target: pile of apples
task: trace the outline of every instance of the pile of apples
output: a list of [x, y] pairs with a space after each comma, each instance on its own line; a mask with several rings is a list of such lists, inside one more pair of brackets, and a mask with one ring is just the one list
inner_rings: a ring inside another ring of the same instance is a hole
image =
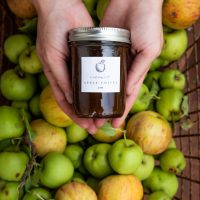
[[[188, 115], [188, 101], [183, 92], [186, 84], [185, 75], [178, 70], [162, 68], [177, 60], [185, 53], [188, 43], [186, 28], [192, 25], [198, 18], [187, 17], [187, 25], [181, 26], [181, 19], [177, 19], [173, 24], [164, 14], [170, 11], [170, 3], [177, 3], [177, 12], [181, 12], [180, 1], [172, 0], [164, 1], [163, 8], [164, 23], [170, 27], [163, 27], [165, 44], [159, 57], [154, 60], [146, 77], [136, 100], [133, 105], [127, 118], [119, 128], [113, 128], [109, 122], [105, 123], [94, 135], [90, 135], [87, 131], [73, 122], [59, 107], [53, 95], [52, 90], [42, 70], [42, 65], [37, 55], [35, 46], [37, 19], [35, 10], [30, 0], [23, 0], [20, 7], [16, 5], [14, 0], [7, 0], [8, 6], [17, 17], [25, 18], [17, 33], [8, 37], [4, 43], [4, 52], [9, 62], [13, 63], [12, 68], [2, 72], [0, 79], [0, 91], [3, 97], [9, 101], [9, 105], [0, 105], [0, 200], [69, 200], [124, 200], [128, 199], [141, 200], [146, 192], [148, 200], [170, 200], [176, 195], [178, 188], [178, 179], [176, 175], [180, 174], [186, 166], [186, 161], [182, 152], [176, 148], [176, 144], [173, 138], [173, 124]], [[83, 0], [87, 8], [94, 20], [101, 19], [109, 0]], [[195, 8], [200, 8], [200, 2], [193, 0], [181, 0], [183, 5], [189, 2]]]

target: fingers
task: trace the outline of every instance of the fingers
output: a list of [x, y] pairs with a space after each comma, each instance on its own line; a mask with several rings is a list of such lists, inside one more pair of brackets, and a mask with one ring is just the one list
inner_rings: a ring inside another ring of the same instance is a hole
[[143, 51], [137, 55], [134, 60], [128, 72], [127, 80], [127, 84], [126, 91], [127, 95], [131, 95], [135, 87], [135, 85], [138, 85], [138, 82], [145, 76], [149, 69], [150, 65], [154, 59], [155, 57], [151, 55], [145, 51]]

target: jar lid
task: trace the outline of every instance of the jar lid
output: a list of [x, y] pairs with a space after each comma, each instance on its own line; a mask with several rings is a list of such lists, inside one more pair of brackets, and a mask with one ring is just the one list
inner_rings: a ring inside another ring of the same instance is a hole
[[69, 42], [78, 41], [112, 41], [119, 42], [130, 43], [130, 33], [128, 30], [119, 28], [105, 27], [80, 27], [82, 28], [71, 29], [73, 30], [69, 31]]

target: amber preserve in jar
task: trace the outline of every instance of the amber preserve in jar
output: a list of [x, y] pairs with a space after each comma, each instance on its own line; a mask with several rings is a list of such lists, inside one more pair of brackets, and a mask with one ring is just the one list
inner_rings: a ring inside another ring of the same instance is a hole
[[113, 118], [122, 116], [125, 108], [125, 93], [129, 48], [130, 50], [130, 32], [124, 29], [107, 27], [85, 27], [71, 30], [69, 33], [68, 41], [70, 52], [70, 59], [72, 75], [73, 105], [76, 114], [80, 117], [103, 118]]

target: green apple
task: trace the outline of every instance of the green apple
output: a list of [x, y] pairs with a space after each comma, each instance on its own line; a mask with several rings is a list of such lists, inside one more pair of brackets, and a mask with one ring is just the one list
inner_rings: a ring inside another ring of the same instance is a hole
[[108, 158], [111, 166], [114, 171], [120, 174], [133, 174], [140, 165], [141, 165], [143, 157], [143, 153], [141, 148], [132, 140], [128, 139], [120, 139], [113, 144], [108, 153]]
[[174, 69], [169, 69], [165, 71], [161, 74], [161, 75], [159, 80], [161, 88], [173, 88], [183, 90], [185, 86], [186, 82], [185, 75], [178, 70]]
[[28, 155], [21, 151], [19, 152], [1, 152], [0, 155], [0, 164], [1, 162], [0, 169], [0, 178], [1, 178], [8, 181], [19, 181], [22, 177], [25, 171], [26, 167], [27, 164], [29, 160]]
[[97, 11], [96, 9], [98, 19], [101, 20], [102, 19], [104, 14], [109, 2], [109, 0], [98, 0], [97, 9]]
[[0, 140], [1, 140], [9, 138], [19, 137], [22, 136], [25, 130], [25, 126], [24, 125], [23, 120], [19, 112], [16, 108], [9, 106], [0, 106]]
[[152, 155], [144, 154], [143, 156], [142, 163], [140, 165], [133, 174], [134, 175], [140, 179], [138, 180], [142, 180], [140, 181], [144, 180], [150, 176], [154, 168], [155, 164], [154, 157]]
[[144, 83], [148, 88], [150, 90], [152, 86], [153, 81], [159, 82], [158, 81], [159, 79], [162, 73], [163, 72], [157, 71], [151, 71], [153, 72], [149, 72], [145, 78]]
[[67, 157], [60, 153], [55, 152], [51, 152], [44, 157], [41, 162], [40, 173], [40, 180], [41, 184], [49, 188], [55, 188], [59, 187], [71, 179], [73, 175], [74, 169], [72, 162]]
[[141, 89], [140, 87], [139, 93], [136, 100], [135, 100], [133, 105], [130, 111], [131, 114], [138, 112], [139, 112], [143, 111], [147, 109], [150, 102], [150, 99], [146, 99], [146, 98], [149, 94], [149, 90], [147, 86], [144, 84], [142, 84]]
[[26, 101], [12, 101], [11, 106], [16, 108], [19, 109], [23, 109], [28, 111], [28, 102]]
[[74, 168], [78, 168], [81, 164], [82, 159], [84, 151], [82, 147], [76, 144], [71, 144], [73, 145], [67, 145], [66, 149], [65, 149], [63, 154], [67, 156], [71, 161], [73, 164]]
[[109, 175], [113, 173], [113, 171], [108, 161], [108, 158], [107, 158], [109, 150], [110, 150], [111, 146], [110, 144], [102, 143], [98, 144], [96, 144], [88, 148], [85, 152], [83, 159], [84, 165], [91, 175], [97, 178], [102, 178]]
[[96, 8], [98, 1], [99, 0], [83, 0], [83, 2], [85, 5], [89, 13], [92, 17], [96, 17], [97, 13], [96, 15]]
[[38, 74], [37, 79], [38, 77], [38, 82], [41, 89], [42, 89], [46, 88], [49, 84], [49, 82], [47, 78], [43, 72], [42, 72]]
[[41, 117], [42, 115], [40, 109], [40, 94], [37, 94], [35, 95], [31, 98], [29, 102], [29, 106], [30, 110], [34, 117]]
[[164, 60], [162, 58], [158, 57], [154, 59], [150, 66], [150, 69], [148, 70], [152, 71], [156, 70], [162, 66], [163, 66]]
[[42, 71], [42, 64], [38, 56], [36, 51], [36, 47], [34, 46], [30, 46], [28, 47], [20, 54], [19, 59], [19, 65], [22, 70], [27, 73], [34, 74], [38, 73]]
[[88, 133], [86, 130], [74, 123], [74, 124], [71, 125], [66, 128], [66, 131], [69, 144], [70, 143], [76, 143], [81, 141], [85, 139], [86, 137], [87, 139]]
[[157, 99], [156, 106], [157, 111], [162, 115], [169, 121], [176, 121], [180, 120], [183, 116], [183, 113], [181, 107], [183, 100], [184, 95], [182, 91], [177, 89], [171, 88], [169, 89], [164, 89], [160, 91], [158, 95], [159, 99]]
[[171, 173], [178, 174], [183, 171], [186, 166], [186, 162], [185, 158], [183, 154], [180, 150], [176, 149], [169, 149], [167, 150], [161, 154], [159, 161], [160, 159], [160, 165], [162, 169], [163, 170]]
[[159, 191], [151, 193], [148, 197], [148, 200], [171, 200], [171, 199], [167, 194], [162, 191]]
[[16, 101], [26, 101], [30, 99], [34, 94], [37, 88], [37, 85], [36, 80], [34, 76], [30, 74], [20, 72], [18, 69], [11, 69], [4, 72], [1, 77], [0, 83], [2, 95], [9, 100]]
[[52, 198], [52, 196], [50, 192], [46, 189], [39, 187], [41, 188], [34, 188], [27, 192], [24, 196], [22, 200], [41, 200], [39, 199], [44, 200], [48, 200]]
[[188, 43], [188, 39], [186, 30], [174, 30], [170, 32], [164, 32], [164, 45], [160, 55], [160, 58], [165, 59], [163, 60], [173, 61], [177, 60], [183, 55], [187, 48]]
[[15, 34], [10, 36], [5, 40], [4, 47], [4, 51], [6, 56], [9, 60], [10, 61], [16, 64], [18, 63], [18, 59], [23, 50], [27, 48], [28, 46], [32, 45], [32, 41], [31, 40], [27, 35], [23, 34]]
[[0, 200], [18, 200], [20, 196], [18, 189], [19, 185], [19, 182], [9, 182], [3, 181], [2, 183], [1, 181], [0, 188]]
[[98, 192], [98, 190], [99, 184], [101, 180], [93, 177], [88, 177], [87, 181], [86, 182], [97, 194]]
[[144, 187], [148, 188], [151, 192], [162, 191], [164, 192], [171, 198], [175, 195], [178, 189], [178, 181], [177, 176], [171, 173], [166, 172], [157, 167], [155, 167], [151, 175], [145, 180], [143, 182]]

